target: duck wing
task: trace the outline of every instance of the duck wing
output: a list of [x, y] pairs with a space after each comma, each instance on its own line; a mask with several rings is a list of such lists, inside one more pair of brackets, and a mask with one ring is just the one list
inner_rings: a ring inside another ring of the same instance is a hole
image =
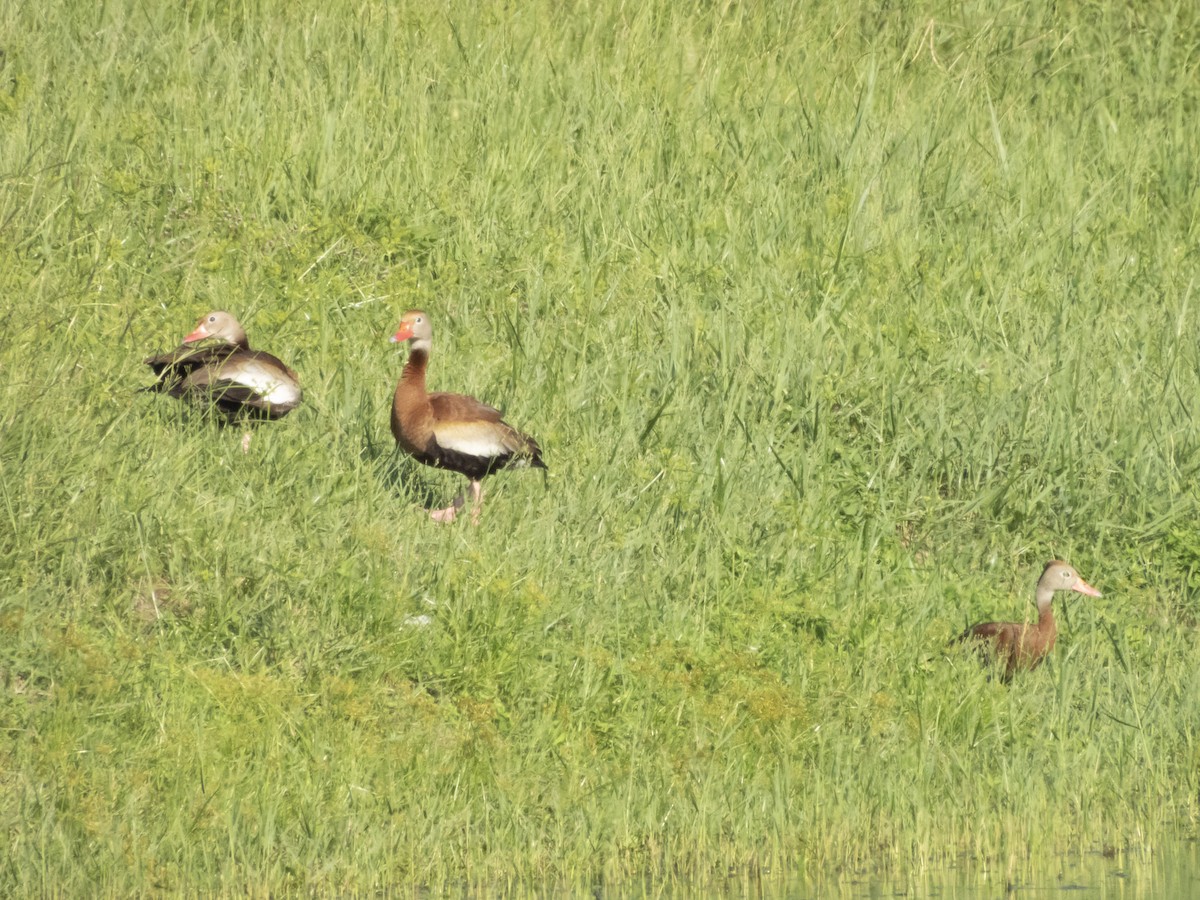
[[501, 422], [501, 414], [499, 410], [470, 396], [446, 392], [428, 393], [428, 399], [435, 423], [440, 422], [450, 423], [467, 422]]
[[232, 345], [224, 345], [198, 346], [185, 344], [170, 352], [149, 357], [144, 360], [144, 364], [150, 367], [159, 380], [155, 385], [151, 386], [148, 390], [164, 391], [178, 396], [177, 390], [181, 382], [198, 369], [220, 366], [226, 359], [238, 352], [238, 348]]
[[270, 418], [282, 417], [299, 405], [302, 393], [296, 374], [279, 360], [270, 354], [258, 351], [239, 351], [216, 365], [195, 368], [185, 380], [185, 390], [198, 399], [203, 397], [228, 414], [253, 413]]
[[504, 422], [498, 410], [469, 396], [447, 393], [429, 394], [433, 443], [428, 452], [429, 456], [437, 460], [436, 464], [459, 471], [471, 478], [479, 478], [495, 470], [512, 465], [527, 465], [544, 468], [536, 441]]

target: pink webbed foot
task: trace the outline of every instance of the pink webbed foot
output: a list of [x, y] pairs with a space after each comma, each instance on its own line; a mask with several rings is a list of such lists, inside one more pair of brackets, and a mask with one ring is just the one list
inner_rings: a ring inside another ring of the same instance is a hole
[[446, 508], [441, 509], [431, 510], [429, 514], [432, 520], [439, 523], [452, 523], [456, 518], [458, 511], [464, 504], [464, 497], [460, 494], [455, 499], [452, 505]]

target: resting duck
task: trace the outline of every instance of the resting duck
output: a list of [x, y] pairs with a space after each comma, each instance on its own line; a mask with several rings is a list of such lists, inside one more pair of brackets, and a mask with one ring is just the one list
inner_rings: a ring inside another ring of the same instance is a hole
[[[193, 331], [184, 337], [182, 346], [172, 352], [147, 358], [145, 364], [150, 366], [159, 380], [146, 390], [164, 392], [174, 397], [210, 404], [230, 421], [245, 417], [278, 419], [299, 406], [302, 394], [296, 373], [276, 357], [268, 353], [251, 349], [245, 331], [235, 317], [224, 311], [213, 311], [201, 318]], [[243, 435], [242, 450], [248, 451], [251, 436], [248, 432]]]
[[[432, 342], [432, 326], [424, 311], [412, 310], [403, 315], [391, 342], [409, 342], [410, 353], [395, 393], [391, 416], [391, 429], [396, 442], [420, 463], [461, 473], [468, 478], [472, 501], [472, 520], [478, 523], [482, 504], [482, 479], [493, 471], [508, 467], [526, 466], [546, 469], [539, 446], [534, 439], [516, 430], [502, 420], [498, 410], [471, 397], [452, 393], [428, 393], [426, 389], [426, 370]], [[430, 511], [431, 518], [440, 522], [453, 522], [464, 501], [461, 492], [449, 507]]]
[[1003, 680], [1009, 681], [1017, 670], [1033, 670], [1043, 661], [1055, 644], [1057, 628], [1051, 607], [1054, 593], [1061, 590], [1072, 590], [1091, 597], [1101, 597], [1101, 593], [1083, 580], [1068, 563], [1055, 559], [1046, 565], [1036, 587], [1035, 596], [1038, 613], [1037, 623], [989, 622], [974, 625], [958, 637], [959, 642], [970, 641], [977, 644], [987, 661], [994, 659], [1004, 664]]

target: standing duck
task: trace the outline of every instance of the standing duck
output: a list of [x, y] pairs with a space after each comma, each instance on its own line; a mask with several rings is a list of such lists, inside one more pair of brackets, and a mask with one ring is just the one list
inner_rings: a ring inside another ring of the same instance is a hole
[[[445, 392], [427, 393], [426, 372], [432, 341], [432, 326], [424, 311], [412, 310], [403, 315], [391, 342], [410, 342], [409, 356], [396, 389], [391, 416], [391, 429], [396, 442], [420, 463], [461, 473], [469, 479], [472, 502], [472, 520], [478, 523], [482, 502], [482, 479], [492, 472], [506, 467], [527, 466], [547, 469], [536, 441], [504, 422], [499, 411], [469, 396]], [[450, 507], [430, 511], [431, 518], [440, 522], [453, 522], [464, 501], [461, 492]]]
[[974, 625], [958, 637], [957, 642], [970, 641], [978, 646], [986, 659], [995, 659], [1004, 663], [1003, 681], [1009, 681], [1018, 669], [1033, 670], [1043, 661], [1055, 644], [1057, 628], [1051, 607], [1054, 593], [1061, 590], [1072, 590], [1091, 597], [1100, 597], [1101, 593], [1083, 580], [1068, 563], [1055, 559], [1046, 565], [1036, 587], [1035, 596], [1038, 613], [1037, 623], [989, 622]]
[[[147, 358], [144, 363], [151, 367], [159, 380], [146, 390], [165, 392], [172, 396], [212, 405], [230, 421], [245, 417], [275, 419], [284, 416], [299, 405], [302, 394], [296, 373], [275, 356], [265, 352], [251, 350], [245, 331], [235, 317], [224, 311], [213, 311], [202, 317], [193, 331], [184, 337], [182, 345], [172, 352]], [[243, 453], [249, 450], [250, 434], [245, 432], [242, 442]]]

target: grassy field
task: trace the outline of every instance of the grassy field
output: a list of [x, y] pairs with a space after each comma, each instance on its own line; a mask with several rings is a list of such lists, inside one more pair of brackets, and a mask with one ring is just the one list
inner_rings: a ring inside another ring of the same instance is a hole
[[[1197, 247], [1200, 243], [1200, 12], [1190, 3], [929, 4], [483, 3], [113, 2], [0, 5], [0, 802], [0, 895], [358, 893], [417, 885], [498, 887], [797, 871], [818, 880], [859, 868], [923, 869], [966, 855], [1020, 869], [1055, 851], [1156, 846], [1200, 820], [1200, 369]], [[418, 305], [436, 323], [430, 386], [479, 395], [542, 443], [551, 476], [514, 472], [491, 478], [482, 525], [429, 523], [421, 505], [450, 498], [463, 481], [396, 456], [386, 417], [405, 351], [387, 342], [401, 311]], [[301, 372], [306, 405], [238, 449], [240, 433], [141, 388], [152, 381], [142, 357], [174, 346], [206, 310], [234, 311], [256, 343]], [[1059, 597], [1060, 638], [1051, 663], [1006, 687], [946, 643], [972, 620], [1028, 616], [1042, 562], [1069, 558], [1104, 598]]]

